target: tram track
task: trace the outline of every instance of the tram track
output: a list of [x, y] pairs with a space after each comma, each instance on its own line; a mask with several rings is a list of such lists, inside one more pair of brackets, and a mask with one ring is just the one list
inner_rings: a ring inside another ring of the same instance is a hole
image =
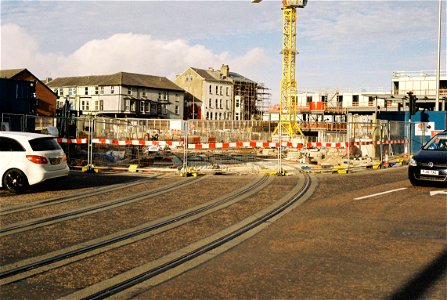
[[5, 207], [0, 208], [0, 216], [4, 216], [44, 207], [52, 205], [62, 204], [67, 202], [79, 200], [84, 198], [107, 193], [119, 190], [125, 187], [127, 188], [142, 184], [161, 176], [157, 175], [153, 175], [144, 179], [137, 180], [133, 182], [129, 182], [102, 187], [98, 187], [90, 189], [77, 193], [73, 195], [63, 196], [56, 197], [35, 202]]
[[263, 176], [231, 194], [198, 206], [146, 224], [121, 232], [77, 245], [30, 259], [28, 259], [0, 267], [0, 285], [4, 285], [13, 282], [18, 281], [55, 268], [108, 251], [118, 247], [122, 247], [129, 244], [152, 235], [161, 233], [197, 219], [234, 203], [257, 192], [271, 183], [271, 179], [267, 176]]
[[312, 176], [304, 174], [302, 183], [298, 185], [277, 202], [252, 216], [247, 218], [225, 230], [219, 232], [209, 237], [163, 257], [157, 260], [138, 267], [111, 278], [88, 287], [79, 291], [66, 296], [61, 299], [102, 299], [114, 296], [120, 299], [129, 298], [134, 296], [168, 279], [178, 275], [201, 264], [234, 246], [239, 242], [250, 237], [250, 231], [258, 231], [289, 210], [305, 201], [313, 191], [312, 184]]
[[[125, 298], [147, 288], [165, 278], [169, 278], [186, 271], [190, 268], [215, 256], [270, 224], [274, 220], [308, 197], [312, 181], [308, 174], [290, 177], [286, 180], [275, 176], [259, 176], [232, 193], [227, 193], [218, 198], [139, 226], [70, 247], [0, 267], [0, 295], [8, 295], [12, 299], [21, 288], [26, 288], [28, 292], [32, 291], [32, 286], [41, 281], [63, 280], [68, 274], [87, 274], [78, 268], [100, 268], [102, 257], [116, 257], [112, 261], [125, 257], [127, 262], [121, 262], [124, 266], [112, 272], [107, 272], [96, 279], [92, 278], [87, 280], [88, 284], [81, 284], [74, 293], [72, 289], [54, 294], [44, 295], [44, 297], [74, 299], [100, 299], [114, 295], [120, 298]], [[165, 247], [172, 238], [180, 237], [186, 229], [194, 239], [188, 238], [170, 251]], [[143, 253], [159, 252], [149, 258], [141, 258], [130, 265], [128, 256], [133, 257], [129, 252]], [[234, 218], [232, 222], [220, 224], [219, 218], [224, 220], [226, 214], [235, 214], [243, 207], [250, 208], [243, 214]], [[201, 233], [204, 225], [214, 229], [205, 235]], [[281, 197], [272, 199], [269, 195], [272, 191]], [[142, 244], [150, 246], [153, 250], [143, 250]], [[62, 284], [54, 282], [55, 286]], [[217, 217], [223, 214], [223, 218]]]
[[[111, 209], [134, 202], [139, 201], [164, 193], [177, 189], [196, 181], [204, 178], [200, 178], [195, 178], [189, 179], [179, 182], [178, 181], [158, 188], [119, 198], [115, 200], [92, 205], [90, 206], [72, 210], [68, 212], [45, 217], [25, 220], [21, 222], [11, 224], [4, 226], [0, 230], [0, 237], [29, 230], [56, 223], [61, 222], [78, 217], [89, 215], [107, 209]], [[62, 200], [64, 202], [82, 199], [93, 196], [91, 194], [85, 194], [75, 198], [68, 197]], [[113, 190], [126, 188], [130, 186], [121, 186]], [[104, 191], [100, 191], [97, 193], [104, 193]]]

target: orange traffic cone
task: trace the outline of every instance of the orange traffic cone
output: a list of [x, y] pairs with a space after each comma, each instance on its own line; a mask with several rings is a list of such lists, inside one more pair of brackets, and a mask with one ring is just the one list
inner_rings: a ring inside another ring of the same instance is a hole
[[385, 152], [383, 164], [384, 167], [387, 168], [389, 167], [389, 161], [388, 152], [386, 149]]

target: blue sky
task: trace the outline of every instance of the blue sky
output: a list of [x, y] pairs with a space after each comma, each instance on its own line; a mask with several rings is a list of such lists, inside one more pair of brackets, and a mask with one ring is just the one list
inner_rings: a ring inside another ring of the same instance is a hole
[[[278, 102], [281, 73], [281, 58], [280, 53], [282, 40], [281, 1], [266, 0], [259, 4], [252, 4], [249, 0], [243, 1], [2, 1], [0, 32], [1, 42], [0, 69], [26, 68], [40, 78], [82, 75], [107, 74], [123, 71], [167, 77], [172, 80], [190, 66], [205, 69], [209, 67], [219, 68], [223, 64], [228, 64], [231, 70], [258, 82], [264, 82], [271, 90], [273, 103]], [[300, 53], [297, 58], [297, 79], [299, 91], [346, 89], [390, 90], [392, 71], [408, 71], [435, 70], [437, 45], [438, 1], [423, 0], [419, 1], [339, 1], [309, 0], [307, 7], [298, 11], [297, 47]], [[443, 1], [443, 11], [442, 70], [446, 69], [445, 9], [447, 4]]]

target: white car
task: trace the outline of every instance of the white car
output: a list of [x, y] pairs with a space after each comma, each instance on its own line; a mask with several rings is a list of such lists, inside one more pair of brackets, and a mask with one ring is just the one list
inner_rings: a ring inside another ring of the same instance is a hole
[[12, 192], [17, 193], [25, 191], [29, 185], [33, 185], [46, 180], [61, 177], [67, 177], [69, 173], [69, 169], [66, 156], [63, 150], [54, 138], [54, 136], [34, 133], [24, 132], [0, 131], [0, 187], [5, 188]]

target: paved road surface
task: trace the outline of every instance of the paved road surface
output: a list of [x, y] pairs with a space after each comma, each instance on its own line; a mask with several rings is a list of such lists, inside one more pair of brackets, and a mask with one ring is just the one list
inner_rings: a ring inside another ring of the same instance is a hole
[[406, 177], [406, 167], [358, 174], [336, 175], [319, 175], [319, 188], [309, 200], [261, 232], [217, 258], [151, 289], [140, 292], [135, 298], [144, 299], [346, 299], [403, 299], [423, 297], [427, 299], [447, 299], [447, 279], [445, 270], [447, 257], [446, 234], [447, 217], [446, 212], [447, 197], [444, 193], [447, 189], [436, 187], [412, 187]]

